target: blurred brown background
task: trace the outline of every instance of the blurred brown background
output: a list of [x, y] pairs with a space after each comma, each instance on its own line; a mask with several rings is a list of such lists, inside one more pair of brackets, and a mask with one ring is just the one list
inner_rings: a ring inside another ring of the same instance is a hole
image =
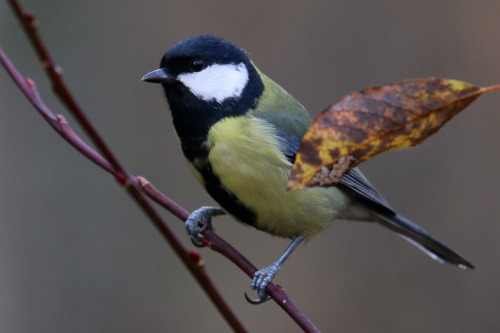
[[[314, 115], [349, 92], [408, 78], [433, 76], [459, 79], [483, 86], [500, 83], [500, 2], [495, 0], [395, 1], [122, 1], [25, 1], [25, 6], [36, 13], [45, 40], [58, 64], [63, 67], [66, 81], [100, 131], [130, 171], [145, 177], [189, 210], [214, 202], [199, 187], [180, 155], [161, 87], [140, 82], [141, 76], [157, 67], [163, 53], [178, 40], [204, 32], [228, 38], [248, 50], [257, 66], [298, 98]], [[113, 179], [74, 151], [47, 126], [1, 68], [0, 85], [0, 332], [227, 332], [231, 331], [150, 223]], [[426, 228], [476, 265], [476, 271], [463, 271], [451, 266], [438, 264], [381, 226], [359, 223], [338, 222], [295, 252], [274, 281], [284, 286], [294, 301], [325, 332], [497, 332], [500, 328], [500, 154], [500, 92], [483, 96], [421, 147], [382, 155], [362, 165], [364, 172], [397, 210]], [[301, 331], [272, 301], [258, 307], [247, 304], [242, 293], [249, 290], [250, 280], [224, 258], [207, 250], [201, 250], [207, 269], [228, 301], [252, 332], [297, 332]], [[24, 33], [4, 0], [0, 4], [0, 45], [23, 74], [34, 79], [45, 102], [57, 113], [67, 114], [53, 95]], [[216, 220], [216, 230], [259, 267], [272, 263], [289, 242], [240, 225], [225, 217]], [[191, 246], [180, 222], [165, 212], [164, 216], [187, 245]]]

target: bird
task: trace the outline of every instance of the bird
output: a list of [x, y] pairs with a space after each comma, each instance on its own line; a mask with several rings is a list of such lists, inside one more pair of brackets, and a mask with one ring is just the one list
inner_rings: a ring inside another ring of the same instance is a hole
[[174, 127], [184, 156], [195, 177], [208, 193], [221, 207], [203, 207], [193, 212], [186, 222], [186, 228], [194, 243], [200, 245], [201, 232], [207, 227], [211, 227], [211, 216], [225, 213], [240, 222], [279, 237], [291, 239], [291, 243], [279, 258], [269, 266], [255, 272], [250, 288], [257, 291], [256, 305], [269, 299], [266, 289], [287, 258], [303, 240], [308, 240], [336, 220], [346, 220], [375, 222], [397, 233], [434, 259], [464, 268], [474, 269], [472, 264], [412, 221], [394, 211], [385, 198], [375, 189], [358, 168], [352, 168], [335, 186], [287, 190], [287, 181], [303, 136], [314, 120], [306, 108], [284, 89], [258, 69], [250, 59], [246, 51], [231, 41], [212, 35], [199, 35], [182, 40], [168, 49], [161, 59], [159, 68], [145, 75], [143, 81], [161, 84], [169, 106]]

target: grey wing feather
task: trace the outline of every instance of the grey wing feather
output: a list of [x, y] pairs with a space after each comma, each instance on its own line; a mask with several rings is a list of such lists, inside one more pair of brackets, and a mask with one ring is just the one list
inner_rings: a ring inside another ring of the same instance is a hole
[[301, 138], [296, 137], [289, 135], [283, 130], [278, 129], [277, 132], [278, 136], [283, 139], [282, 144], [280, 148], [283, 153], [292, 164], [294, 163], [296, 155], [301, 143]]
[[383, 209], [394, 213], [391, 207], [384, 197], [377, 191], [357, 168], [354, 168], [347, 173], [340, 181], [339, 184], [344, 186], [347, 191], [352, 193], [359, 199], [363, 200], [366, 204], [378, 206]]

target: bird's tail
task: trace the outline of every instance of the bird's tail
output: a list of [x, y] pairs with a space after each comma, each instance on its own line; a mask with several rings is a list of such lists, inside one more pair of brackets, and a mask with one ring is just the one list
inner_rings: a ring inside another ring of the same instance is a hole
[[451, 249], [441, 242], [432, 236], [426, 231], [408, 219], [398, 214], [384, 213], [386, 214], [373, 213], [378, 217], [377, 222], [394, 231], [434, 259], [440, 262], [447, 262], [458, 266], [465, 269], [474, 269], [473, 265]]

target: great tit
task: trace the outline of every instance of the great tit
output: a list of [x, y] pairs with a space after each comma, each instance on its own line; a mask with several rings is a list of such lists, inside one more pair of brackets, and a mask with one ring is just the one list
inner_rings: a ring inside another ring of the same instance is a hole
[[[305, 108], [281, 87], [265, 75], [256, 67], [242, 48], [227, 40], [210, 35], [200, 35], [183, 40], [169, 49], [161, 59], [160, 68], [142, 77], [144, 81], [162, 84], [171, 111], [174, 127], [187, 162], [197, 179], [213, 199], [222, 207], [223, 211], [239, 221], [277, 236], [291, 238], [292, 242], [279, 259], [270, 266], [259, 271], [254, 276], [251, 287], [257, 290], [260, 301], [267, 300], [266, 287], [286, 259], [302, 240], [311, 238], [335, 220], [340, 219], [377, 222], [402, 236], [436, 260], [453, 264], [463, 268], [474, 268], [469, 262], [411, 221], [395, 212], [388, 203], [356, 168], [347, 173], [337, 185], [332, 187], [316, 187], [287, 191], [287, 180], [302, 138], [313, 120]], [[195, 240], [199, 239], [201, 230], [198, 224], [200, 220], [210, 221], [210, 216], [221, 212], [213, 207], [203, 207], [191, 216], [186, 225], [188, 232]]]

